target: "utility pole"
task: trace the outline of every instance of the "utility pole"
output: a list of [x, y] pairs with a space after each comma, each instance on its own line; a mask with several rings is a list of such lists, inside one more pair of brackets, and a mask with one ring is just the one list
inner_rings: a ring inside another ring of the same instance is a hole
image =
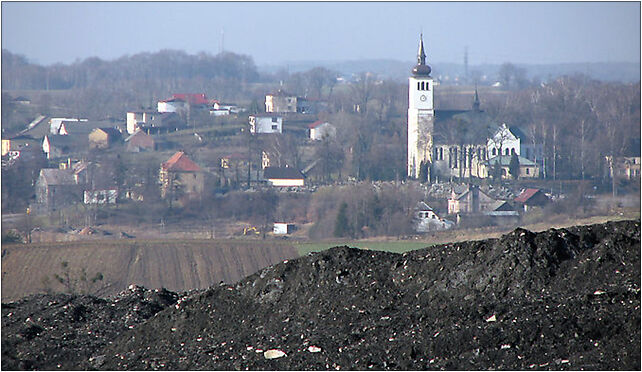
[[464, 81], [467, 85], [469, 76], [468, 73], [468, 46], [465, 47], [464, 60]]

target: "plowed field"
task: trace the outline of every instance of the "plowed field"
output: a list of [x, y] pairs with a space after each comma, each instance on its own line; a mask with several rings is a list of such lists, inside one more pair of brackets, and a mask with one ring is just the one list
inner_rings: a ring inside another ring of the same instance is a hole
[[[81, 278], [80, 271], [84, 268], [90, 278], [100, 271], [104, 276], [103, 281], [95, 284], [91, 290], [96, 290], [107, 285], [99, 294], [105, 296], [116, 294], [132, 284], [153, 288], [165, 288], [175, 291], [204, 288], [221, 282], [234, 282], [263, 268], [287, 259], [298, 257], [298, 251], [289, 244], [274, 242], [239, 241], [229, 240], [164, 240], [160, 241], [142, 240], [104, 240], [33, 244], [29, 245], [7, 245], [2, 247], [2, 301], [9, 301], [46, 290], [61, 291], [65, 289], [55, 280], [54, 275], [64, 273], [61, 262], [68, 262], [72, 280]], [[78, 292], [83, 291], [82, 283], [78, 282]]]

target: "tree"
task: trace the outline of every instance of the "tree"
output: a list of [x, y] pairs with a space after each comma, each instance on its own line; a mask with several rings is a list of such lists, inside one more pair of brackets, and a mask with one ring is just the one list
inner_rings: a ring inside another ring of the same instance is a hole
[[519, 159], [516, 153], [517, 152], [513, 152], [511, 156], [510, 162], [509, 165], [509, 171], [513, 179], [516, 180], [519, 178], [520, 172], [520, 166]]
[[348, 206], [346, 202], [342, 202], [339, 209], [335, 223], [334, 234], [335, 237], [344, 237], [352, 235], [352, 229], [350, 225], [347, 212]]

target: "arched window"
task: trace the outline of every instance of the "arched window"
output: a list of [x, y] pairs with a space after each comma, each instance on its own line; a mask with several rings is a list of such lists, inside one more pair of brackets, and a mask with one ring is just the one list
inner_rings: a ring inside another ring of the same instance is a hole
[[439, 148], [439, 160], [443, 160], [443, 148]]
[[417, 89], [420, 90], [421, 90], [421, 83], [420, 82], [416, 83], [418, 84]]
[[497, 154], [497, 149], [495, 148], [493, 148], [492, 153], [493, 156], [496, 156]]
[[429, 84], [430, 83], [426, 82], [425, 89], [427, 92], [429, 89]]
[[421, 90], [424, 90], [425, 86], [425, 82], [421, 82]]
[[515, 154], [515, 150], [513, 147], [511, 150], [511, 155], [514, 155]]
[[507, 147], [505, 150], [505, 155], [509, 155], [509, 150]]

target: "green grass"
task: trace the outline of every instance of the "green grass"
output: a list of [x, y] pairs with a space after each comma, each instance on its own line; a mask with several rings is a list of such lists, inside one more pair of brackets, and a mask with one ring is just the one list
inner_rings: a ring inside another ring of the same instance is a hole
[[293, 245], [297, 248], [299, 255], [304, 256], [311, 252], [319, 252], [333, 247], [346, 245], [350, 247], [373, 250], [400, 253], [423, 248], [430, 246], [430, 243], [422, 242], [411, 242], [403, 241], [381, 242], [357, 241], [349, 241], [347, 242], [328, 242], [322, 243], [318, 242], [310, 243], [296, 243]]

